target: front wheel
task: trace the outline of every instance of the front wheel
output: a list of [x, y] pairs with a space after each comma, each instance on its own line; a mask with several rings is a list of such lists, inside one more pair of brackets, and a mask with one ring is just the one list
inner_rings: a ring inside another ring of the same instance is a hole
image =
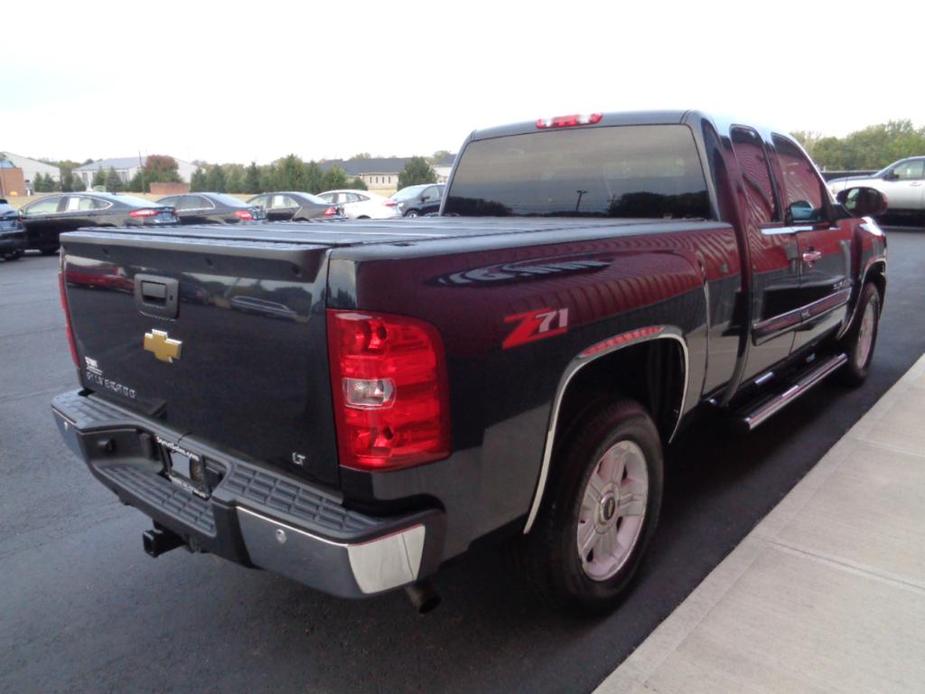
[[594, 613], [606, 612], [615, 606], [637, 572], [657, 524], [663, 492], [663, 458], [660, 438], [651, 418], [644, 408], [634, 401], [624, 400], [607, 406], [587, 422], [556, 455], [555, 470], [547, 486], [547, 498], [537, 522], [522, 549], [528, 578], [542, 600], [554, 606]]
[[848, 385], [857, 386], [864, 382], [868, 374], [877, 338], [881, 308], [881, 299], [879, 291], [873, 283], [868, 282], [863, 286], [859, 299], [854, 323], [842, 340], [840, 345], [849, 358], [840, 372], [840, 379]]

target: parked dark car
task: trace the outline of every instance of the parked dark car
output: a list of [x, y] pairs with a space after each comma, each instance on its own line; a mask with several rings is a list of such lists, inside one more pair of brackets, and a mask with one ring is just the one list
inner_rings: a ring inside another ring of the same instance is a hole
[[403, 188], [390, 197], [397, 202], [404, 217], [415, 217], [431, 213], [436, 213], [439, 209], [442, 200], [445, 184], [420, 184]]
[[[884, 212], [884, 196], [870, 187], [847, 191], [837, 202], [800, 144], [785, 134], [691, 111], [561, 116], [473, 132], [459, 152], [439, 217], [369, 223], [259, 225], [247, 236], [225, 229], [171, 229], [139, 236], [125, 230], [84, 230], [62, 237], [63, 303], [79, 384], [52, 402], [62, 437], [101, 483], [154, 520], [143, 545], [152, 556], [183, 546], [272, 571], [335, 595], [358, 598], [406, 585], [418, 609], [435, 604], [428, 582], [442, 564], [485, 541], [517, 537], [518, 573], [552, 605], [599, 611], [612, 609], [630, 585], [656, 529], [663, 494], [664, 450], [704, 411], [726, 416], [743, 429], [753, 430], [833, 374], [847, 385], [860, 385], [870, 370], [886, 287], [886, 235], [868, 216]], [[125, 274], [135, 292], [103, 292], [80, 279], [89, 268]], [[183, 288], [193, 286], [209, 296], [192, 304]], [[252, 598], [224, 595], [228, 603]]]
[[81, 192], [49, 195], [22, 207], [23, 220], [26, 228], [27, 248], [40, 250], [44, 254], [53, 254], [58, 250], [60, 233], [88, 227], [159, 226], [178, 223], [172, 207], [129, 195]]
[[0, 198], [0, 256], [7, 260], [15, 260], [22, 256], [26, 247], [26, 235], [19, 211], [8, 204], [7, 200]]
[[329, 219], [344, 215], [343, 211], [325, 200], [309, 193], [287, 191], [261, 194], [250, 199], [247, 204], [261, 206], [265, 211], [268, 221], [305, 221], [317, 219]]
[[159, 199], [159, 203], [174, 206], [181, 224], [232, 224], [264, 220], [266, 216], [263, 208], [245, 202], [231, 195], [220, 193], [212, 193], [202, 192], [170, 196]]

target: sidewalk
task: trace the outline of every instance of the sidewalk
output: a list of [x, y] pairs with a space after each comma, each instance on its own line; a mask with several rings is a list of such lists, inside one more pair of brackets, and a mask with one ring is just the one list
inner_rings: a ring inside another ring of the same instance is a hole
[[924, 355], [666, 620], [597, 689], [598, 694], [630, 692], [795, 692], [818, 691], [861, 692], [925, 692], [925, 359]]

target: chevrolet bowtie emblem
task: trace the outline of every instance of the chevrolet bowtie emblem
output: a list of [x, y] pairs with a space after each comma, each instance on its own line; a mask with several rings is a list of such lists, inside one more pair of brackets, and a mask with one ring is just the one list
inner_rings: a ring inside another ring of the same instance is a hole
[[181, 357], [182, 341], [170, 338], [167, 332], [153, 329], [149, 332], [145, 333], [143, 346], [146, 351], [152, 352], [157, 359], [164, 362], [171, 363], [176, 359]]

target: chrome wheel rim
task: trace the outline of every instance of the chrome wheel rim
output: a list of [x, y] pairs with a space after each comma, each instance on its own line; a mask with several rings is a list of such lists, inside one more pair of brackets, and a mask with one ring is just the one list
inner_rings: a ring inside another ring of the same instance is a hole
[[583, 571], [588, 578], [597, 581], [604, 581], [614, 576], [623, 567], [638, 542], [644, 522], [648, 496], [648, 473], [645, 456], [639, 445], [632, 441], [625, 440], [612, 445], [598, 460], [584, 490], [577, 528], [577, 550]]
[[865, 307], [860, 326], [858, 336], [857, 348], [855, 358], [855, 364], [857, 368], [863, 369], [866, 365], [871, 353], [873, 341], [876, 316], [875, 307], [873, 302], [868, 302]]

